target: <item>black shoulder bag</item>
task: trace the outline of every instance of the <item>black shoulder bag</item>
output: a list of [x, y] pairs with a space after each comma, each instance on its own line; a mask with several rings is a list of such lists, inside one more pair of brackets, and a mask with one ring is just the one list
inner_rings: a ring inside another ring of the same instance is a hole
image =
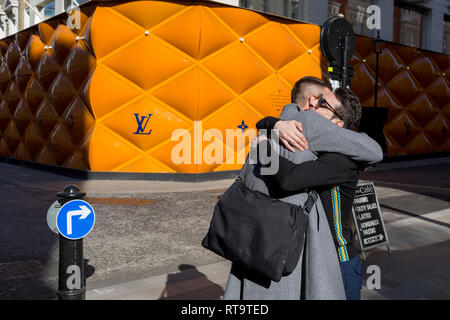
[[313, 207], [318, 197], [314, 191], [310, 192], [304, 207], [293, 205], [271, 197], [260, 192], [249, 189], [239, 176], [220, 198], [215, 207], [209, 230], [202, 242], [203, 247], [241, 266], [245, 269], [259, 274], [277, 282], [285, 275], [292, 273], [298, 262], [304, 244], [307, 221], [307, 216]]

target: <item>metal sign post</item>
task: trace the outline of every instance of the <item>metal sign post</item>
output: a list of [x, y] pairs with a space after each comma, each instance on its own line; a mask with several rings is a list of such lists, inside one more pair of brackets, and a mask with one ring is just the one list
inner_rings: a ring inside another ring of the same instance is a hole
[[55, 211], [58, 206], [54, 204], [50, 207], [47, 218], [50, 229], [56, 233], [55, 226], [59, 235], [59, 276], [57, 293], [59, 300], [85, 300], [85, 282], [83, 252], [83, 237], [87, 235], [92, 229], [95, 222], [95, 214], [93, 208], [86, 202], [81, 200], [86, 194], [73, 184], [65, 187], [64, 191], [57, 193], [58, 201], [61, 206], [55, 217]]
[[391, 254], [391, 250], [389, 244], [388, 235], [385, 227], [375, 189], [373, 182], [362, 182], [357, 185], [352, 209], [353, 215], [361, 250], [363, 255], [363, 259], [366, 260], [365, 251], [382, 245], [386, 245], [388, 249], [388, 253]]

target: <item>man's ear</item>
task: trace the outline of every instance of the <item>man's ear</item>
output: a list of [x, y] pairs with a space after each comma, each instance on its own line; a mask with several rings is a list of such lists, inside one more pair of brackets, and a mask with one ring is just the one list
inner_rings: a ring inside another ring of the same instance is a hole
[[342, 128], [344, 127], [344, 122], [341, 120], [336, 118], [336, 117], [332, 119], [331, 118], [331, 122], [332, 122]]
[[318, 100], [319, 100], [317, 95], [313, 94], [309, 96], [307, 101], [308, 105], [308, 107], [311, 105], [315, 106], [317, 104]]

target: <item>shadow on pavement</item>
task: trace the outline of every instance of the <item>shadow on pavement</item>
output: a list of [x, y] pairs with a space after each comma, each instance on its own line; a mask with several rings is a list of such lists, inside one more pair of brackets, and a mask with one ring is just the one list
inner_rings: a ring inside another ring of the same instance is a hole
[[195, 266], [187, 264], [182, 264], [178, 266], [180, 272], [170, 273], [167, 277], [166, 286], [161, 294], [159, 300], [214, 300], [218, 300], [223, 297], [224, 291], [222, 287], [208, 279], [206, 275], [198, 271]]

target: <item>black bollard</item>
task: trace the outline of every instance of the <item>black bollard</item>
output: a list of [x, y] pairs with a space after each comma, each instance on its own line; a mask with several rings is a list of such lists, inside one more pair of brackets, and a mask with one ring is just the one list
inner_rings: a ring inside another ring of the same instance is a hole
[[[58, 295], [59, 300], [85, 300], [85, 293], [86, 289], [85, 284], [83, 253], [83, 239], [71, 240], [66, 238], [60, 234], [59, 237], [59, 275], [57, 297]], [[81, 199], [87, 194], [80, 191], [79, 187], [75, 185], [69, 185], [64, 188], [64, 191], [57, 193], [58, 201], [62, 206], [66, 203], [72, 200]]]

